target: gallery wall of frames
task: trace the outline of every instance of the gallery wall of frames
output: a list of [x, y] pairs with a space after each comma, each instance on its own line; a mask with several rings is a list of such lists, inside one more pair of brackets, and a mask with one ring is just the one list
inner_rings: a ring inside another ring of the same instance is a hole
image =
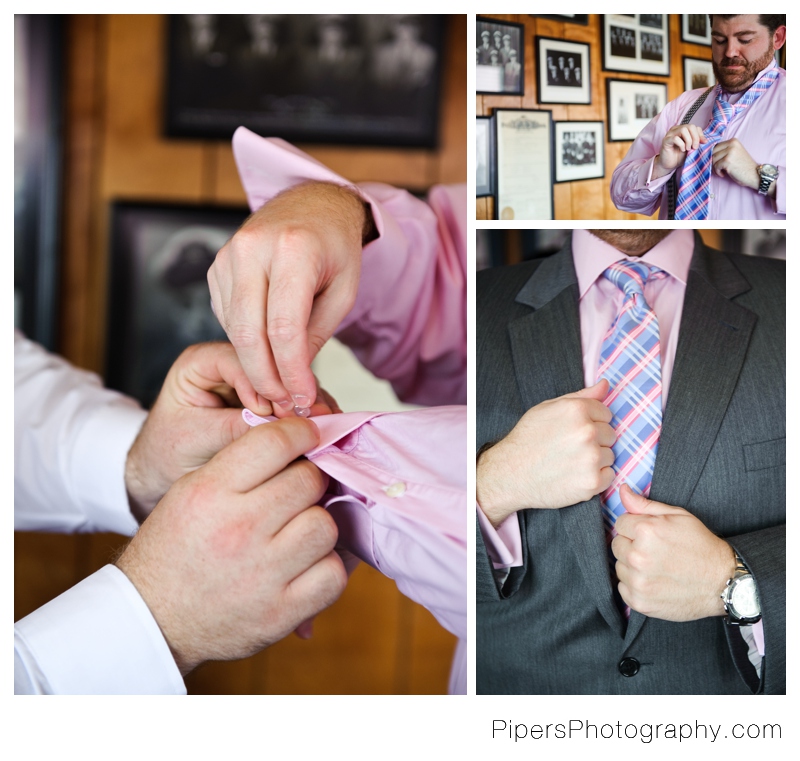
[[715, 84], [711, 65], [710, 26], [707, 15], [660, 14], [572, 15], [484, 14], [476, 19], [476, 59], [477, 219], [642, 219], [640, 215], [618, 211], [610, 200], [610, 176], [628, 150], [634, 137], [665, 104], [686, 90]]

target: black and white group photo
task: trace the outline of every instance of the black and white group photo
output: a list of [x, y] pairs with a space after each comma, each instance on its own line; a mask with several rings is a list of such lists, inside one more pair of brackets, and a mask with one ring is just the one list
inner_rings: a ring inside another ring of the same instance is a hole
[[568, 131], [563, 134], [561, 161], [564, 166], [579, 166], [589, 164], [595, 164], [597, 160], [597, 137], [594, 131], [579, 130], [581, 131]]
[[547, 85], [563, 87], [581, 87], [583, 83], [580, 54], [551, 49], [547, 57]]
[[476, 58], [478, 91], [490, 92], [517, 93], [521, 91], [523, 57], [521, 53], [523, 42], [521, 29], [518, 25], [484, 22], [478, 20], [476, 32]]
[[657, 95], [645, 93], [637, 93], [635, 96], [635, 111], [637, 119], [650, 119], [657, 115], [659, 111], [659, 100]]
[[611, 25], [610, 30], [610, 46], [612, 55], [630, 58], [636, 58], [636, 34], [635, 30], [623, 27]]
[[646, 60], [663, 61], [663, 35], [655, 33], [642, 32], [641, 37], [641, 57]]

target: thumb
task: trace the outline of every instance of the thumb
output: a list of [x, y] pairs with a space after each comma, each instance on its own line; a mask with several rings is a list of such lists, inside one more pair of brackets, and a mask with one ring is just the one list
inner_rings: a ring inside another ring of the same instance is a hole
[[566, 398], [581, 398], [592, 399], [603, 402], [608, 395], [610, 387], [608, 380], [603, 378], [594, 385], [580, 390], [576, 392], [565, 395]]
[[662, 515], [675, 515], [687, 512], [681, 508], [669, 505], [649, 499], [632, 491], [627, 483], [621, 486], [619, 490], [620, 499], [627, 512], [633, 514], [657, 516]]

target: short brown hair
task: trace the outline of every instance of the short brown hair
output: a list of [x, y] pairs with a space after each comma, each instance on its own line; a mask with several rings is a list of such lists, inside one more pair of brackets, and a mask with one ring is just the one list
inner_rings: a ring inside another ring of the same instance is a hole
[[[771, 35], [773, 36], [778, 27], [786, 25], [786, 15], [769, 15], [759, 14], [758, 18], [759, 24], [767, 28]], [[728, 20], [742, 14], [724, 14], [719, 17]], [[709, 14], [710, 23], [713, 23], [714, 14]]]

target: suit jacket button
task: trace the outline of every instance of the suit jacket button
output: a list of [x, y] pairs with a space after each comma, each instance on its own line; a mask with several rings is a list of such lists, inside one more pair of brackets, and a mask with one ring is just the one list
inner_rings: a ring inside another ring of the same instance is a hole
[[626, 677], [633, 677], [639, 672], [640, 664], [637, 659], [630, 657], [626, 657], [621, 660], [618, 665], [618, 669], [621, 674]]

